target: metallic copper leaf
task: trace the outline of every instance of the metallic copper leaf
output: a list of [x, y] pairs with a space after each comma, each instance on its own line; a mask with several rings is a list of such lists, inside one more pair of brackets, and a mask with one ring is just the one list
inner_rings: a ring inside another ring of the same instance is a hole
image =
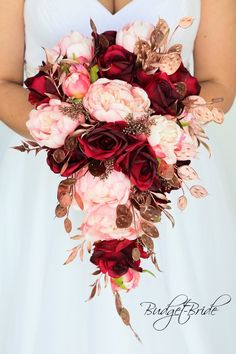
[[159, 19], [159, 20], [154, 30], [151, 35], [150, 39], [152, 46], [153, 49], [155, 49], [159, 48], [165, 44], [167, 40], [169, 33], [170, 30], [168, 25], [166, 21], [163, 19]]
[[166, 163], [163, 161], [159, 164], [158, 169], [158, 174], [163, 178], [167, 180], [171, 180], [174, 176], [175, 168], [174, 170], [174, 165], [170, 165]]
[[123, 204], [119, 204], [116, 209], [117, 216], [120, 217], [118, 216], [128, 215], [130, 211], [128, 207], [127, 206]]
[[89, 297], [86, 301], [86, 302], [92, 300], [90, 299], [94, 298], [95, 294], [96, 295], [97, 290], [96, 283], [93, 287]]
[[56, 217], [60, 218], [64, 218], [62, 217], [66, 216], [67, 212], [67, 208], [63, 207], [59, 204], [59, 206], [58, 204], [55, 210], [55, 213]]
[[98, 177], [102, 175], [106, 172], [106, 168], [103, 162], [101, 161], [94, 160], [92, 161], [88, 164], [89, 173], [90, 172], [94, 177]]
[[116, 290], [115, 295], [115, 301], [116, 309], [119, 315], [120, 315], [122, 309], [122, 305], [121, 298], [118, 292]]
[[206, 197], [208, 194], [207, 190], [203, 187], [199, 185], [195, 185], [190, 188], [190, 192], [194, 197], [199, 198]]
[[78, 193], [76, 191], [74, 194], [74, 198], [77, 204], [82, 211], [84, 209], [84, 205], [82, 199]]
[[64, 227], [66, 232], [69, 233], [72, 231], [72, 224], [71, 220], [67, 217], [64, 221]]
[[197, 173], [191, 166], [187, 165], [184, 165], [178, 168], [178, 175], [184, 180], [190, 180], [199, 179], [199, 177]]
[[65, 261], [64, 265], [68, 265], [67, 264], [72, 262], [76, 257], [78, 253], [80, 246], [77, 246], [72, 249], [70, 254], [66, 261]]
[[159, 266], [155, 255], [153, 254], [151, 257], [151, 259], [153, 263], [158, 271], [162, 272]]
[[61, 181], [60, 184], [61, 185], [67, 186], [71, 186], [75, 184], [77, 180], [76, 178], [68, 178], [66, 179]]
[[132, 213], [130, 212], [129, 211], [129, 215], [122, 215], [116, 218], [116, 226], [119, 228], [128, 228], [132, 223]]
[[177, 92], [179, 93], [180, 97], [180, 99], [182, 99], [186, 96], [187, 90], [187, 85], [183, 82], [178, 82], [174, 84], [175, 87]]
[[171, 75], [177, 71], [181, 64], [182, 60], [180, 54], [175, 52], [170, 52], [172, 53], [163, 54], [161, 58], [160, 57], [159, 65], [158, 65], [160, 70], [168, 74], [169, 75]]
[[99, 275], [101, 273], [100, 269], [95, 271], [91, 274], [94, 275]]
[[187, 206], [187, 198], [183, 195], [179, 197], [178, 200], [177, 204], [180, 210], [184, 210]]
[[174, 227], [175, 223], [175, 221], [172, 215], [165, 209], [163, 209], [163, 212], [168, 218], [171, 222], [172, 223], [172, 227]]
[[65, 193], [60, 193], [59, 198], [59, 203], [61, 206], [62, 207], [66, 208], [70, 206], [72, 202], [72, 198], [70, 194], [67, 192], [63, 192]]
[[183, 46], [180, 44], [176, 44], [172, 46], [168, 49], [168, 53], [169, 53], [173, 52], [178, 53], [180, 54], [182, 51]]
[[140, 214], [145, 220], [154, 222], [158, 222], [160, 221], [160, 217], [161, 213], [160, 209], [156, 208], [151, 205], [145, 206], [147, 205], [142, 205], [140, 208]]
[[68, 136], [65, 140], [65, 142], [64, 146], [67, 151], [74, 151], [76, 148], [78, 144], [78, 139], [76, 137], [72, 136]]
[[65, 150], [60, 149], [56, 149], [58, 150], [55, 150], [53, 154], [53, 158], [55, 161], [56, 162], [60, 164], [61, 163], [65, 160], [66, 155], [64, 151]]
[[119, 314], [122, 320], [125, 325], [130, 326], [130, 317], [129, 313], [127, 309], [123, 307], [120, 312]]
[[132, 251], [132, 257], [134, 261], [139, 261], [140, 259], [140, 255], [141, 257], [140, 252], [138, 248], [134, 248]]
[[187, 28], [192, 25], [193, 21], [194, 21], [193, 17], [185, 17], [181, 18], [181, 19], [178, 25], [180, 26], [178, 27], [185, 28], [183, 29]]
[[147, 223], [149, 222], [142, 221], [141, 223], [141, 227], [144, 233], [148, 236], [155, 238], [159, 237], [159, 232], [155, 225], [151, 224], [153, 223]]
[[154, 250], [154, 243], [151, 237], [148, 236], [144, 234], [145, 235], [142, 235], [141, 239], [144, 246], [151, 252]]

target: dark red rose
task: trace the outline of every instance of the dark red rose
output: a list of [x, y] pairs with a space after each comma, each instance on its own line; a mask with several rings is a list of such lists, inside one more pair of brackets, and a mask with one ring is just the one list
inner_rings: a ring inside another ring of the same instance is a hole
[[131, 82], [133, 78], [136, 60], [136, 55], [128, 51], [121, 46], [117, 45], [112, 45], [104, 52], [99, 56], [98, 60], [98, 64], [100, 68], [99, 73], [100, 77], [104, 77], [110, 79], [119, 79], [124, 81]]
[[[78, 148], [75, 150], [71, 152], [65, 151], [62, 146], [62, 148], [56, 149], [50, 149], [48, 152], [47, 158], [47, 162], [50, 168], [54, 173], [58, 174], [62, 171], [61, 170], [70, 155], [70, 159], [69, 159], [67, 168], [65, 170], [61, 175], [64, 177], [68, 177], [79, 170], [83, 167], [88, 163], [88, 159], [86, 157]], [[58, 159], [55, 155], [55, 150], [60, 150], [61, 154], [62, 154], [62, 158]], [[63, 160], [63, 156], [64, 154], [65, 158]]]
[[174, 83], [183, 82], [186, 86], [186, 92], [184, 97], [186, 97], [192, 95], [199, 95], [201, 88], [201, 87], [197, 79], [190, 74], [188, 70], [184, 67], [183, 62], [178, 69], [174, 74], [168, 76], [172, 83]]
[[34, 105], [36, 104], [40, 104], [49, 102], [50, 98], [45, 94], [47, 93], [57, 95], [57, 91], [56, 91], [55, 87], [48, 78], [41, 70], [38, 74], [33, 77], [26, 79], [24, 83], [29, 90], [30, 91], [29, 96], [29, 102]]
[[82, 149], [84, 153], [88, 158], [92, 158], [96, 160], [102, 160], [107, 159], [118, 156], [125, 150], [128, 145], [134, 147], [141, 144], [141, 142], [138, 138], [124, 134], [123, 130], [128, 125], [124, 122], [118, 122], [114, 123], [106, 123], [93, 130], [82, 137], [78, 137], [78, 140]]
[[119, 278], [127, 272], [129, 268], [131, 268], [137, 271], [142, 272], [142, 268], [140, 266], [141, 260], [134, 261], [132, 257], [132, 251], [134, 248], [138, 248], [140, 252], [141, 258], [148, 258], [149, 254], [143, 250], [143, 245], [137, 244], [137, 240], [126, 240], [119, 240], [103, 241], [95, 243], [94, 251], [90, 259], [92, 263], [98, 266], [102, 273], [108, 273], [108, 275], [114, 278]]
[[158, 72], [152, 75], [152, 79], [148, 82], [146, 86], [144, 86], [144, 90], [146, 91], [151, 102], [151, 107], [155, 110], [156, 114], [160, 114], [163, 115], [167, 114], [172, 115], [176, 115], [176, 110], [174, 104], [179, 98], [180, 100], [180, 95], [177, 91], [174, 85], [170, 80], [167, 74], [163, 72]]
[[102, 33], [103, 37], [104, 35], [105, 37], [108, 41], [109, 45], [110, 46], [114, 45], [116, 43], [116, 39], [117, 31], [106, 31]]
[[157, 174], [157, 160], [154, 152], [150, 145], [145, 143], [133, 149], [131, 147], [130, 151], [125, 151], [116, 161], [114, 166], [116, 170], [121, 171], [129, 177], [131, 182], [136, 186], [142, 191], [144, 191], [148, 189], [152, 186], [154, 179]]

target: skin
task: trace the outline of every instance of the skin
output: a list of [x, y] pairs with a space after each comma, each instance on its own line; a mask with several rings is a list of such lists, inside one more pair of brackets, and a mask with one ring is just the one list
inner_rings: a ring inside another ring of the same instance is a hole
[[[202, 0], [202, 9], [200, 27], [196, 38], [194, 51], [195, 75], [198, 79], [202, 87], [201, 96], [208, 101], [216, 97], [223, 97], [224, 101], [217, 106], [225, 112], [229, 110], [234, 100], [236, 89], [236, 45], [235, 41], [236, 35], [236, 4], [235, 0]], [[28, 102], [28, 91], [22, 87], [23, 79], [24, 51], [24, 21], [23, 16], [24, 0], [10, 0], [6, 1], [0, 0], [0, 46], [1, 50], [0, 71], [0, 119], [13, 130], [23, 136], [30, 138], [28, 131], [25, 125], [30, 111], [33, 107]], [[100, 0], [103, 5], [112, 13], [118, 12], [123, 6], [127, 5], [130, 1], [124, 0]]]

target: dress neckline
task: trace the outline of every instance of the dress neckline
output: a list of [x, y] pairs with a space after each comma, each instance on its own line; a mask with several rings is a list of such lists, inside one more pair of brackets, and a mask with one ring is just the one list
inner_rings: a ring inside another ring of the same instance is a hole
[[135, 2], [136, 1], [138, 0], [131, 0], [117, 11], [118, 12], [112, 13], [110, 11], [106, 6], [101, 3], [101, 1], [97, 0], [96, 0], [100, 7], [103, 9], [112, 16], [114, 17], [122, 12], [129, 7], [129, 5]]

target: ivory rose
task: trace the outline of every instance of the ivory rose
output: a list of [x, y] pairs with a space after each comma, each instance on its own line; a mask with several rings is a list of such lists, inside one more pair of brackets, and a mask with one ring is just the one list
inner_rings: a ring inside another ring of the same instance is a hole
[[90, 85], [90, 77], [89, 73], [83, 65], [79, 64], [78, 65], [74, 65], [70, 67], [70, 72], [66, 77], [63, 83], [63, 90], [65, 94], [69, 97], [80, 99], [84, 97], [88, 90]]
[[156, 117], [156, 124], [151, 127], [151, 133], [148, 139], [149, 144], [151, 145], [157, 157], [163, 158], [166, 163], [170, 164], [174, 164], [177, 159], [175, 152], [176, 148], [180, 150], [182, 142], [184, 138], [184, 134], [181, 128], [177, 125], [175, 121], [170, 120], [163, 116], [153, 116], [153, 118]]
[[133, 53], [134, 51], [135, 44], [139, 39], [143, 40], [148, 41], [153, 30], [154, 30], [154, 26], [151, 24], [147, 22], [141, 21], [135, 21], [135, 22], [125, 25], [122, 29], [117, 32], [116, 40], [116, 44], [117, 44], [123, 47], [127, 50]]
[[33, 138], [41, 145], [46, 146], [50, 148], [56, 148], [61, 147], [64, 143], [65, 139], [68, 135], [74, 131], [78, 124], [78, 121], [72, 119], [64, 114], [60, 111], [60, 107], [70, 106], [66, 103], [63, 103], [59, 100], [55, 99], [51, 99], [49, 103], [41, 104], [37, 108], [32, 110], [29, 115], [29, 119], [26, 123], [28, 129]]
[[140, 279], [140, 272], [137, 271], [131, 268], [128, 268], [128, 271], [117, 280], [117, 278], [110, 278], [110, 280], [111, 286], [113, 291], [118, 291], [121, 289], [126, 290], [127, 292], [132, 289], [133, 289], [138, 286]]
[[126, 239], [133, 240], [137, 238], [137, 234], [134, 225], [127, 228], [117, 228], [116, 223], [116, 208], [112, 207], [106, 203], [101, 205], [97, 205], [91, 208], [87, 213], [84, 218], [83, 224], [81, 225], [80, 229], [83, 235], [88, 239], [94, 242], [99, 241], [105, 240], [120, 239]]
[[85, 209], [89, 209], [98, 204], [108, 204], [115, 208], [119, 204], [126, 204], [128, 200], [130, 191], [131, 184], [129, 178], [125, 176], [122, 172], [113, 171], [104, 181], [99, 177], [94, 177], [90, 172], [83, 169], [76, 175], [77, 181], [75, 187], [77, 192], [80, 196], [82, 198]]
[[54, 50], [63, 56], [67, 55], [67, 58], [71, 58], [74, 59], [74, 56], [82, 62], [86, 61], [87, 62], [91, 62], [94, 55], [94, 45], [92, 39], [86, 37], [78, 32], [74, 31], [68, 35], [62, 38], [60, 41], [53, 49]]
[[105, 78], [101, 78], [91, 85], [87, 93], [84, 98], [83, 103], [85, 107], [93, 117], [100, 121], [112, 122], [119, 121], [124, 121], [128, 114], [134, 114], [134, 117], [138, 116], [147, 110], [150, 106], [150, 101], [145, 91], [139, 87], [135, 87], [121, 80], [110, 80]]

